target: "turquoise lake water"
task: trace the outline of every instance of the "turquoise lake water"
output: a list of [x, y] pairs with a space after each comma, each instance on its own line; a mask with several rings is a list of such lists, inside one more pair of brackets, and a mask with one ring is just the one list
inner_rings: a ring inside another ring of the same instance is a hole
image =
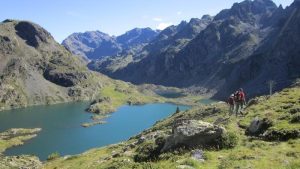
[[[38, 135], [38, 136], [28, 141], [24, 145], [8, 149], [5, 153], [5, 155], [9, 155], [32, 154], [38, 156], [41, 160], [45, 160], [50, 153], [58, 152], [62, 155], [71, 155], [81, 153], [89, 149], [103, 146], [124, 141], [146, 129], [152, 126], [155, 122], [173, 114], [175, 112], [177, 105], [170, 104], [166, 103], [150, 104], [135, 106], [131, 106], [125, 105], [121, 107], [114, 113], [110, 117], [106, 119], [107, 123], [86, 128], [81, 127], [80, 124], [85, 122], [89, 122], [92, 114], [84, 112], [88, 105], [88, 103], [80, 102], [70, 103], [45, 106], [37, 106], [14, 110], [0, 112], [0, 130], [1, 132], [10, 128], [42, 128], [42, 131]], [[189, 106], [179, 106], [180, 110], [187, 110]]]

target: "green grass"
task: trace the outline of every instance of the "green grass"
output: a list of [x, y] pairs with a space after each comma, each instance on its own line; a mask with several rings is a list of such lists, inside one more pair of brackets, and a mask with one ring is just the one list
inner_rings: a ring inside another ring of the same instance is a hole
[[116, 109], [122, 105], [127, 104], [133, 104], [131, 105], [159, 102], [164, 102], [164, 99], [155, 95], [147, 95], [138, 91], [136, 87], [132, 85], [117, 81], [116, 83], [105, 87], [101, 88], [99, 93], [98, 96], [100, 98], [108, 98], [107, 101], [100, 102], [95, 104], [90, 107], [97, 112], [101, 114], [105, 114], [110, 113], [116, 111]]
[[35, 133], [41, 130], [39, 129], [13, 129], [17, 131], [13, 134], [12, 134], [11, 130], [8, 130], [4, 132], [0, 133], [0, 154], [4, 152], [7, 149], [11, 147], [22, 145], [25, 143], [23, 142], [31, 139], [37, 136]]
[[47, 158], [48, 161], [56, 159], [60, 157], [60, 154], [57, 152], [53, 152], [55, 153], [51, 153]]
[[297, 88], [286, 89], [278, 93], [276, 93], [271, 97], [270, 98], [262, 97], [260, 98], [261, 100], [259, 104], [251, 106], [246, 110], [247, 116], [240, 121], [241, 124], [246, 125], [250, 123], [252, 119], [256, 117], [263, 118], [267, 118], [271, 119], [274, 123], [273, 129], [280, 130], [284, 129], [287, 130], [299, 130], [300, 128], [300, 124], [298, 123], [290, 123], [290, 121], [292, 117], [290, 111], [295, 108], [299, 107], [300, 103], [299, 104], [300, 92], [300, 87], [295, 87]]

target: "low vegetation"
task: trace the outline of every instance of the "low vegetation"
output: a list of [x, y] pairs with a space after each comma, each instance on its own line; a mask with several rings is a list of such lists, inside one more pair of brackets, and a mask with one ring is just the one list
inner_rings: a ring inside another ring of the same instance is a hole
[[144, 93], [145, 91], [140, 91], [137, 87], [131, 84], [117, 81], [116, 84], [105, 87], [100, 90], [96, 99], [92, 102], [90, 107], [88, 109], [90, 112], [102, 115], [108, 114], [114, 112], [120, 106], [126, 104], [132, 105], [136, 105], [148, 103], [153, 102], [163, 102], [165, 98], [159, 97], [154, 93], [149, 93], [151, 91], [146, 91], [148, 93]]
[[49, 161], [56, 159], [60, 157], [60, 154], [57, 152], [55, 152], [51, 154], [47, 157], [48, 162]]
[[24, 141], [28, 140], [37, 136], [36, 132], [37, 133], [42, 130], [40, 128], [30, 129], [17, 128], [14, 128], [10, 129], [1, 133], [0, 134], [0, 154], [10, 147], [17, 146], [24, 144]]

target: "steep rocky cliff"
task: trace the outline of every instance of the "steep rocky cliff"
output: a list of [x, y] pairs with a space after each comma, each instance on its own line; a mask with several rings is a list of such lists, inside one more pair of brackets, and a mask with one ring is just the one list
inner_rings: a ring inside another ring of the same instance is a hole
[[[243, 87], [252, 96], [259, 94], [266, 93], [268, 90], [267, 82], [271, 80], [277, 82], [275, 89], [278, 90], [292, 83], [295, 79], [300, 77], [299, 57], [300, 55], [297, 47], [299, 43], [299, 26], [300, 20], [299, 15], [299, 1], [296, 1], [284, 10], [281, 6], [277, 7], [271, 0], [247, 0], [240, 3], [236, 3], [229, 9], [223, 10], [212, 19], [212, 22], [210, 17], [205, 17], [200, 20], [192, 19], [190, 24], [183, 22], [177, 26], [171, 26], [163, 31], [148, 45], [139, 53], [125, 58], [131, 60], [124, 65], [115, 69], [116, 62], [103, 61], [90, 63], [89, 67], [104, 73], [114, 78], [120, 79], [138, 84], [145, 83], [151, 83], [169, 86], [184, 87], [196, 86], [201, 88], [202, 91], [213, 93], [218, 98], [223, 98], [238, 88]], [[186, 29], [193, 23], [197, 23], [201, 26], [197, 29]]]
[[63, 102], [75, 100], [82, 100], [92, 98], [96, 89], [100, 89], [103, 84], [102, 77], [100, 74], [91, 73], [85, 66], [82, 61], [75, 57], [62, 46], [55, 42], [51, 34], [38, 25], [30, 22], [24, 21], [6, 20], [0, 24], [0, 80], [0, 109], [4, 109], [14, 107], [20, 107], [37, 104], [42, 104]]

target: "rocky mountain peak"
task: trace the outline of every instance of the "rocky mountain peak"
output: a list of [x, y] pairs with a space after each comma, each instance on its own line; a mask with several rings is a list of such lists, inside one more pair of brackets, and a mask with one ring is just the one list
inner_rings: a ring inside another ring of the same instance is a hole
[[111, 36], [105, 33], [98, 31], [89, 31], [82, 33], [75, 33], [66, 38], [62, 43], [62, 44], [74, 54], [81, 56], [87, 60], [95, 60], [107, 56], [115, 56], [121, 53], [130, 53], [131, 49], [137, 51], [141, 48], [147, 43], [151, 41], [158, 35], [159, 31], [153, 30], [150, 28], [135, 28], [119, 36]]
[[189, 23], [186, 21], [181, 21], [179, 25], [177, 27], [178, 30], [181, 29], [187, 25]]
[[277, 8], [276, 4], [273, 1], [269, 0], [253, 0], [255, 1], [249, 0], [245, 0], [245, 1], [238, 3], [234, 3], [232, 7], [229, 9], [222, 10], [220, 13], [215, 16], [215, 20], [223, 20], [232, 17], [236, 18], [244, 22], [254, 22], [255, 18], [255, 16], [263, 17], [263, 16], [268, 14], [274, 12]]
[[195, 24], [199, 22], [200, 21], [202, 20], [198, 18], [192, 18], [189, 23], [190, 24]]
[[37, 47], [41, 44], [39, 43], [46, 43], [53, 39], [53, 38], [50, 33], [38, 25], [27, 21], [6, 20], [5, 20], [3, 23], [13, 22], [15, 26], [16, 34], [21, 38], [29, 45], [36, 48]]
[[214, 18], [212, 16], [208, 15], [203, 15], [201, 19], [204, 20], [212, 20]]
[[116, 38], [117, 42], [121, 44], [123, 47], [127, 48], [131, 46], [135, 46], [141, 44], [149, 42], [155, 37], [156, 37], [159, 32], [151, 29], [152, 28], [135, 28], [131, 30], [126, 32], [125, 34], [121, 35]]

